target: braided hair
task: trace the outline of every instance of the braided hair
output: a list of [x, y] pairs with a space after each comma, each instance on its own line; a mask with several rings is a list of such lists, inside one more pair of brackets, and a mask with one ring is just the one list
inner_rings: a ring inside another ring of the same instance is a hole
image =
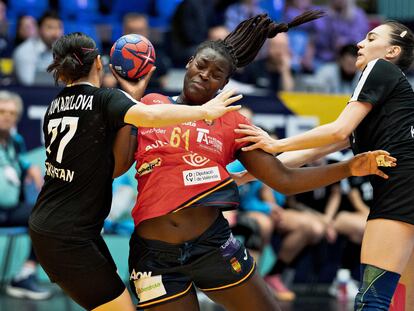
[[278, 33], [285, 32], [304, 23], [317, 19], [325, 15], [324, 11], [316, 10], [310, 10], [296, 17], [290, 23], [276, 23], [269, 18], [267, 14], [263, 14], [257, 15], [242, 22], [223, 40], [211, 41], [206, 41], [200, 44], [197, 49], [195, 54], [206, 48], [210, 48], [218, 52], [228, 60], [231, 66], [230, 75], [238, 68], [244, 67], [253, 61], [267, 38], [274, 38]]

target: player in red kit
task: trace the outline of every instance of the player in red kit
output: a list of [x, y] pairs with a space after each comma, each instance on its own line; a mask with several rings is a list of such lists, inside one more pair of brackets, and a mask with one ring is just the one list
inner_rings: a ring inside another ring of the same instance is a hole
[[[130, 241], [129, 269], [131, 286], [139, 301], [136, 308], [150, 310], [199, 310], [195, 287], [205, 292], [209, 297], [229, 310], [279, 310], [277, 302], [255, 269], [255, 262], [244, 246], [233, 237], [227, 221], [222, 214], [222, 210], [237, 208], [239, 202], [237, 186], [224, 167], [237, 158], [256, 177], [278, 191], [286, 193], [300, 192], [320, 187], [351, 175], [377, 174], [386, 177], [377, 167], [375, 157], [381, 154], [393, 161], [384, 151], [365, 153], [346, 162], [317, 168], [295, 169], [288, 168], [272, 155], [260, 150], [241, 152], [242, 144], [235, 142], [240, 136], [233, 131], [241, 124], [250, 124], [240, 113], [230, 113], [214, 121], [206, 120], [183, 123], [177, 126], [158, 128], [139, 128], [137, 135], [138, 150], [135, 154], [139, 195], [132, 213], [136, 225]], [[236, 68], [245, 66], [254, 58], [267, 37], [273, 37], [278, 33], [320, 16], [318, 12], [307, 12], [287, 24], [275, 24], [265, 15], [259, 15], [243, 22], [225, 40], [203, 42], [188, 63], [182, 92], [176, 99], [157, 94], [149, 94], [141, 100], [147, 104], [178, 105], [182, 104], [199, 105], [207, 101], [226, 85], [230, 76]]]

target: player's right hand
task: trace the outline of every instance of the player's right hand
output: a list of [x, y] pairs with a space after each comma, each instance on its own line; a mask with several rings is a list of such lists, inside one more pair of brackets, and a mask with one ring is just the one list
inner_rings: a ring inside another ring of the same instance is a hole
[[235, 111], [240, 109], [242, 105], [228, 106], [231, 104], [239, 100], [243, 97], [241, 94], [231, 97], [235, 92], [234, 88], [233, 90], [225, 91], [222, 92], [212, 99], [206, 103], [202, 105], [206, 110], [206, 121], [210, 121], [220, 117], [226, 113], [231, 111]]

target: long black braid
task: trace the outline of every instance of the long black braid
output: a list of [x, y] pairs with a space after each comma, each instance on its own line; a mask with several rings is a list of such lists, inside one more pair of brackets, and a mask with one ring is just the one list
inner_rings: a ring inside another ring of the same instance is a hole
[[310, 10], [296, 17], [290, 23], [276, 23], [269, 18], [267, 14], [263, 14], [257, 15], [242, 22], [223, 40], [211, 41], [207, 41], [200, 44], [196, 51], [196, 55], [200, 51], [206, 48], [211, 48], [218, 52], [228, 59], [231, 65], [230, 75], [234, 72], [236, 68], [241, 68], [253, 61], [267, 38], [274, 38], [278, 33], [285, 32], [292, 28], [302, 24], [319, 18], [325, 15], [324, 11], [316, 10]]

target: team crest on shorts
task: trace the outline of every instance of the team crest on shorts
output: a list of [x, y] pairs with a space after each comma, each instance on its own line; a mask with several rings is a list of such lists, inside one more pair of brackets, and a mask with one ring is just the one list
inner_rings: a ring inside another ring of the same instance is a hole
[[230, 259], [230, 262], [233, 270], [237, 273], [243, 272], [242, 271], [242, 267], [240, 263], [237, 259], [237, 258], [234, 257]]

